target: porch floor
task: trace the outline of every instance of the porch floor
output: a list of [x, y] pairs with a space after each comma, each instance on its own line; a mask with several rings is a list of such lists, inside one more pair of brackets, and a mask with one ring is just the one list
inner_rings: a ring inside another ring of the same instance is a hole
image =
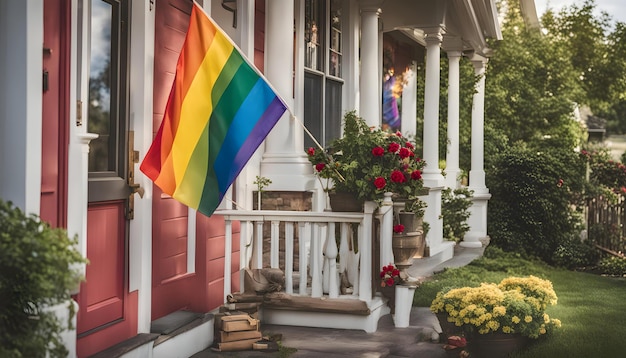
[[[449, 357], [448, 353], [442, 348], [442, 344], [431, 340], [434, 333], [440, 330], [438, 322], [434, 314], [426, 307], [412, 307], [409, 328], [395, 328], [392, 315], [382, 316], [378, 322], [378, 330], [374, 333], [367, 333], [362, 330], [350, 330], [274, 325], [265, 324], [260, 327], [265, 335], [282, 335], [281, 344], [285, 347], [298, 349], [295, 353], [289, 356], [294, 358], [299, 357], [312, 358], [323, 357], [328, 358], [351, 357], [419, 357], [440, 358]], [[482, 255], [484, 248], [467, 248], [456, 245], [453, 258], [443, 263], [438, 263], [436, 258], [427, 258], [415, 260], [413, 265], [408, 271], [412, 276], [424, 279], [445, 268], [463, 266]], [[275, 355], [259, 351], [217, 352], [207, 349], [192, 356], [191, 358], [230, 357], [270, 357]], [[418, 289], [415, 294], [420, 294]]]

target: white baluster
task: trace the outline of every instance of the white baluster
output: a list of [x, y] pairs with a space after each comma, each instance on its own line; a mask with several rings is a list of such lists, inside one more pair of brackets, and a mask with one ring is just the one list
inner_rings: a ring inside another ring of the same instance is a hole
[[254, 229], [255, 240], [254, 247], [253, 264], [253, 268], [261, 269], [263, 265], [263, 221], [256, 221]]
[[299, 271], [300, 275], [299, 282], [299, 295], [305, 295], [307, 290], [308, 266], [308, 255], [307, 248], [309, 245], [311, 237], [311, 223], [309, 222], [299, 223]]
[[270, 256], [270, 262], [271, 268], [279, 268], [279, 229], [280, 221], [272, 221], [271, 223]]
[[285, 225], [285, 292], [289, 294], [293, 294], [293, 256], [294, 228], [294, 224], [291, 222], [286, 222]]
[[331, 221], [328, 225], [328, 233], [326, 243], [326, 248], [325, 253], [326, 261], [329, 267], [328, 274], [328, 285], [329, 283], [328, 293], [330, 298], [337, 298], [339, 295], [339, 288], [337, 268], [337, 264], [336, 260], [338, 252], [335, 235], [335, 223]]
[[360, 275], [359, 298], [364, 301], [369, 302], [372, 296], [372, 234], [373, 213], [377, 206], [376, 202], [367, 201], [364, 205], [363, 229], [361, 230], [363, 234], [359, 236], [360, 266]]
[[321, 297], [323, 294], [322, 279], [321, 258], [322, 254], [321, 243], [321, 238], [324, 237], [327, 227], [326, 223], [319, 224], [313, 224], [319, 228], [316, 234], [312, 237], [311, 244], [311, 264], [312, 286], [312, 292], [311, 297]]

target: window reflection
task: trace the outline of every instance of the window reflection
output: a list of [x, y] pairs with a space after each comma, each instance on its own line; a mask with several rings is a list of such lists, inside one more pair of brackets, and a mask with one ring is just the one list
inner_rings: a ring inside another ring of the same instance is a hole
[[89, 156], [89, 172], [115, 171], [115, 153], [111, 150], [115, 147], [112, 115], [113, 111], [111, 100], [112, 76], [112, 34], [113, 6], [105, 1], [91, 1], [90, 68], [88, 110], [88, 131], [100, 135], [97, 139], [91, 141]]

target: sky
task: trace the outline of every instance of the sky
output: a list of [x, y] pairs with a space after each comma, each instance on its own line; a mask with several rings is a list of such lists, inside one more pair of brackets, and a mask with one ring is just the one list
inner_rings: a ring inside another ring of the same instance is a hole
[[[626, 22], [626, 1], [622, 0], [595, 0], [596, 8], [596, 12], [604, 11], [608, 13], [614, 21]], [[535, 3], [538, 16], [540, 18], [548, 7], [549, 7], [558, 12], [561, 9], [565, 6], [569, 6], [575, 4], [580, 7], [585, 2], [582, 0], [535, 0]]]

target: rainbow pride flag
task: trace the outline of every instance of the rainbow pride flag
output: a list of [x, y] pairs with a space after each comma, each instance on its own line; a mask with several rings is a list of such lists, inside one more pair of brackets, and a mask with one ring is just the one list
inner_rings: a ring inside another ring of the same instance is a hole
[[241, 54], [229, 38], [206, 14], [194, 1], [188, 31], [178, 60], [175, 77], [162, 122], [150, 148], [142, 162], [140, 169], [165, 193], [182, 203], [208, 216], [212, 215], [228, 189], [261, 143], [284, 113], [287, 107], [258, 72]]

